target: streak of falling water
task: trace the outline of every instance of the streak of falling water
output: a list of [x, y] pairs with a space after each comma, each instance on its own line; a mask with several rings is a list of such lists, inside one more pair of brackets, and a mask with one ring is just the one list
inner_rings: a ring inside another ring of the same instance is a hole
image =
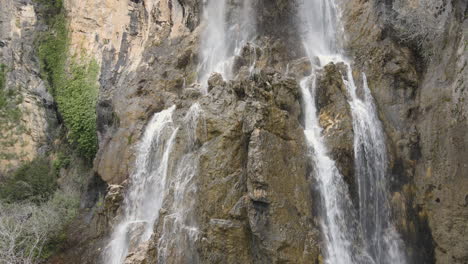
[[343, 31], [340, 21], [340, 15], [339, 10], [333, 0], [305, 0], [299, 10], [299, 21], [303, 34], [303, 41], [305, 49], [312, 63], [319, 60], [317, 68], [322, 67], [331, 62], [344, 62], [348, 67], [348, 75], [344, 80], [350, 94], [351, 99], [348, 103], [351, 105], [355, 138], [354, 142], [356, 161], [356, 173], [359, 189], [360, 212], [358, 221], [350, 199], [346, 185], [335, 164], [329, 157], [322, 138], [315, 105], [315, 73], [301, 81], [301, 88], [304, 102], [305, 124], [305, 132], [315, 169], [315, 173], [319, 186], [322, 203], [322, 228], [326, 244], [327, 255], [326, 262], [331, 264], [372, 263], [384, 264], [395, 263], [405, 263], [401, 241], [391, 222], [387, 196], [388, 188], [386, 181], [386, 164], [387, 160], [383, 132], [380, 122], [377, 117], [374, 104], [364, 76], [364, 102], [356, 96], [356, 88], [352, 79], [351, 68], [344, 58], [339, 39]]
[[[326, 245], [326, 263], [335, 264], [372, 263], [369, 259], [361, 256], [362, 262], [358, 258], [359, 254], [353, 249], [353, 245], [357, 245], [359, 240], [357, 221], [349, 195], [348, 188], [334, 161], [330, 158], [322, 136], [322, 130], [319, 123], [315, 97], [316, 83], [316, 75], [313, 71], [311, 75], [300, 82], [303, 101], [305, 124], [305, 133], [309, 149], [309, 154], [312, 160], [321, 198], [321, 225]], [[332, 61], [340, 61], [341, 57], [338, 53], [338, 46], [336, 40], [336, 9], [331, 6], [333, 2], [322, 0], [310, 0], [304, 2], [299, 12], [301, 28], [304, 33], [303, 38], [304, 46], [311, 62], [318, 58], [321, 67]]]
[[110, 242], [104, 253], [104, 262], [110, 264], [118, 264], [123, 263], [129, 251], [136, 248], [141, 243], [149, 240], [153, 232], [153, 227], [155, 222], [159, 216], [165, 194], [167, 178], [171, 160], [170, 157], [178, 130], [174, 125], [172, 116], [176, 106], [174, 106], [158, 113], [151, 119], [146, 128], [143, 136], [138, 146], [135, 168], [135, 172], [131, 175], [130, 180], [131, 180], [129, 189], [125, 196], [123, 204], [123, 210], [120, 221], [114, 229]]
[[224, 79], [232, 79], [232, 67], [235, 55], [239, 55], [243, 47], [249, 40], [253, 39], [255, 32], [255, 24], [253, 20], [252, 0], [246, 0], [242, 1], [238, 0], [231, 1], [223, 0], [204, 0], [203, 23], [206, 25], [202, 34], [200, 56], [201, 54], [201, 62], [198, 67], [199, 81], [206, 92], [207, 85], [207, 81], [213, 72], [220, 73]]
[[388, 160], [382, 125], [377, 115], [377, 111], [367, 83], [367, 79], [365, 74], [362, 75], [363, 81], [363, 99], [360, 99], [357, 94], [357, 89], [353, 77], [351, 68], [348, 64], [347, 71], [347, 75], [344, 79], [344, 83], [348, 89], [351, 99], [349, 103], [351, 107], [353, 119], [354, 143], [356, 176], [359, 190], [359, 216], [366, 248], [376, 261], [376, 263], [388, 264], [397, 263], [406, 263], [406, 259], [403, 253], [403, 243], [391, 222], [391, 213], [388, 200], [389, 196], [387, 177], [387, 164]]
[[174, 175], [170, 180], [170, 188], [173, 192], [172, 203], [168, 212], [164, 217], [163, 222], [163, 226], [158, 244], [158, 263], [199, 263], [198, 256], [195, 245], [199, 234], [198, 226], [195, 217], [195, 199], [197, 191], [196, 176], [198, 172], [199, 155], [197, 147], [196, 135], [199, 122], [204, 123], [202, 108], [196, 102], [189, 110], [183, 120], [184, 125], [180, 128], [186, 133], [186, 143], [184, 146], [184, 154], [177, 164]]
[[[105, 263], [114, 264], [119, 264], [123, 263], [128, 253], [150, 239], [154, 231], [155, 224], [160, 217], [163, 224], [158, 243], [158, 263], [198, 263], [194, 245], [199, 233], [194, 215], [196, 186], [195, 178], [198, 166], [198, 157], [196, 137], [198, 123], [202, 115], [202, 111], [198, 103], [195, 103], [187, 112], [183, 120], [183, 125], [176, 128], [172, 119], [175, 106], [156, 114], [148, 124], [138, 148], [135, 173], [131, 177], [131, 184], [124, 201], [122, 219], [116, 227], [104, 256]], [[176, 138], [180, 138], [184, 144], [179, 150], [175, 141]], [[158, 214], [165, 203], [168, 212], [163, 215]], [[181, 154], [181, 158], [177, 158], [177, 154]]]
[[299, 22], [301, 30], [303, 33], [303, 42], [307, 53], [312, 62], [317, 58], [320, 60], [320, 66], [324, 66], [330, 62], [342, 61], [341, 48], [339, 44], [338, 37], [342, 31], [339, 22], [338, 24], [339, 14], [334, 1], [332, 0], [303, 0], [302, 6], [299, 9]]
[[367, 257], [359, 253], [359, 249], [355, 247], [359, 240], [354, 212], [348, 192], [348, 188], [334, 161], [328, 156], [328, 152], [321, 134], [322, 130], [319, 123], [315, 101], [316, 79], [314, 73], [311, 76], [302, 80], [300, 84], [303, 97], [305, 118], [305, 129], [304, 131], [309, 148], [309, 153], [314, 165], [314, 172], [316, 176], [321, 197], [322, 215], [322, 222], [321, 224], [327, 251], [326, 262], [331, 264], [374, 263]]

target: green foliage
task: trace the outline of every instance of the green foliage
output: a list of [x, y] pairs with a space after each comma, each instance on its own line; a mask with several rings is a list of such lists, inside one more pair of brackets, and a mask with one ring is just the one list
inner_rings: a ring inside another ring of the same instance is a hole
[[38, 54], [40, 61], [43, 79], [47, 80], [50, 86], [52, 95], [55, 95], [56, 91], [59, 87], [63, 86], [66, 81], [66, 65], [68, 53], [68, 31], [66, 23], [66, 17], [62, 14], [58, 14], [51, 23], [49, 31], [44, 33], [40, 38], [39, 43]]
[[55, 170], [58, 171], [62, 168], [68, 168], [71, 162], [71, 158], [68, 156], [61, 152], [59, 152], [56, 159], [54, 160], [53, 165]]
[[43, 158], [38, 158], [23, 165], [15, 171], [13, 175], [0, 185], [0, 198], [8, 202], [30, 201], [36, 203], [47, 201], [57, 188], [57, 176], [56, 172], [50, 164], [49, 161]]
[[97, 82], [99, 70], [99, 66], [94, 60], [89, 63], [75, 59], [71, 59], [67, 65], [68, 49], [68, 31], [65, 16], [61, 13], [56, 15], [51, 25], [51, 30], [40, 38], [38, 51], [43, 78], [47, 80], [49, 84], [51, 92], [56, 100], [59, 111], [63, 117], [64, 122], [70, 133], [70, 140], [77, 148], [81, 155], [89, 160], [93, 159], [97, 150], [96, 117], [95, 111], [98, 92]]
[[60, 112], [70, 132], [70, 137], [72, 142], [77, 144], [79, 152], [85, 157], [91, 159], [93, 158], [97, 150], [96, 118], [97, 119], [95, 108], [98, 94], [98, 89], [96, 84], [99, 70], [98, 64], [94, 61], [87, 65], [73, 64], [70, 67], [70, 76], [65, 85], [56, 90], [56, 98]]
[[55, 17], [63, 12], [63, 0], [34, 0], [38, 5], [38, 12], [43, 15], [47, 24], [52, 24]]
[[2, 64], [0, 64], [0, 90], [3, 90], [5, 86], [6, 78], [6, 65]]
[[54, 255], [58, 251], [64, 248], [64, 246], [67, 240], [67, 233], [65, 227], [75, 218], [78, 213], [79, 204], [79, 194], [72, 192], [66, 192], [59, 190], [54, 195], [47, 203], [46, 206], [53, 209], [56, 215], [60, 216], [60, 222], [58, 226], [50, 230], [48, 237], [44, 245], [40, 258], [42, 259], [46, 259]]

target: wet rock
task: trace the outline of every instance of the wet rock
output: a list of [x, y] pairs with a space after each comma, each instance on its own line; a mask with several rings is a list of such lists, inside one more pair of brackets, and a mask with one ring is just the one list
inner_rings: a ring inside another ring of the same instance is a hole
[[347, 98], [347, 91], [343, 81], [343, 72], [340, 65], [328, 64], [319, 75], [317, 80], [316, 101], [320, 124], [323, 129], [323, 135], [329, 149], [331, 156], [336, 162], [339, 170], [350, 187], [351, 195], [353, 199], [357, 199], [357, 191], [356, 181], [354, 178], [354, 139], [352, 119], [350, 107]]
[[208, 91], [210, 91], [215, 87], [219, 86], [223, 86], [225, 83], [223, 78], [221, 74], [217, 73], [213, 73], [208, 80]]

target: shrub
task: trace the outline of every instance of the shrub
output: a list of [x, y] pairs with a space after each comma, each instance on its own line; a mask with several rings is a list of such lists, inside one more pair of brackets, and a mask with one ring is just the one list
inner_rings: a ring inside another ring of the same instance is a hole
[[48, 81], [51, 93], [55, 96], [56, 90], [57, 88], [62, 86], [66, 78], [66, 64], [68, 52], [68, 31], [66, 23], [66, 19], [63, 14], [59, 14], [54, 17], [53, 23], [51, 21], [50, 29], [41, 36], [39, 40], [38, 54], [40, 61], [41, 71], [43, 79]]
[[56, 159], [54, 160], [53, 165], [55, 170], [58, 171], [62, 168], [68, 168], [71, 162], [71, 158], [63, 153], [61, 152], [59, 152]]
[[0, 201], [0, 259], [6, 263], [17, 264], [28, 264], [39, 263], [50, 256], [59, 249], [66, 238], [64, 230], [70, 222], [76, 215], [79, 204], [79, 195], [74, 192], [65, 192], [58, 190], [50, 200], [40, 205], [32, 203], [18, 203], [8, 204]]
[[15, 171], [13, 175], [0, 185], [0, 198], [8, 202], [15, 202], [30, 201], [36, 203], [47, 201], [57, 188], [57, 176], [56, 172], [51, 165], [49, 161], [43, 158], [39, 158], [23, 165]]

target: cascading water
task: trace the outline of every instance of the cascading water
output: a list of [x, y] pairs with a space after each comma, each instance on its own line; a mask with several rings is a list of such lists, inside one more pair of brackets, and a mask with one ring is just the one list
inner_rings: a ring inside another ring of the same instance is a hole
[[358, 249], [353, 247], [358, 241], [355, 218], [350, 198], [349, 199], [348, 188], [336, 166], [335, 162], [328, 156], [328, 152], [321, 134], [322, 130], [319, 124], [315, 102], [315, 97], [316, 79], [314, 74], [311, 76], [302, 80], [300, 85], [303, 99], [305, 118], [305, 129], [304, 131], [309, 148], [311, 158], [314, 164], [314, 172], [316, 176], [321, 197], [322, 213], [322, 228], [327, 251], [327, 263], [371, 263], [366, 256], [358, 253]]
[[224, 79], [232, 79], [232, 66], [235, 55], [239, 55], [242, 49], [248, 41], [253, 39], [255, 31], [255, 24], [252, 19], [253, 18], [252, 7], [252, 0], [237, 1], [217, 0], [209, 0], [204, 2], [204, 12], [203, 19], [205, 26], [202, 37], [200, 53], [201, 57], [201, 62], [198, 69], [199, 77], [199, 81], [206, 90], [208, 77], [214, 72], [220, 73]]
[[111, 240], [105, 251], [104, 258], [104, 262], [110, 264], [118, 264], [122, 263], [130, 250], [136, 248], [140, 243], [148, 240], [152, 236], [154, 223], [158, 219], [160, 210], [162, 206], [166, 190], [166, 183], [171, 160], [170, 157], [174, 144], [174, 140], [178, 130], [175, 126], [172, 117], [175, 107], [175, 105], [168, 109], [155, 114], [146, 127], [144, 134], [138, 146], [137, 156], [135, 166], [135, 171], [130, 178], [131, 181], [129, 189], [124, 199], [122, 216], [112, 235]]
[[195, 103], [188, 111], [183, 121], [184, 125], [181, 127], [181, 131], [185, 132], [186, 142], [183, 156], [177, 163], [174, 176], [170, 181], [169, 187], [172, 191], [172, 204], [169, 211], [165, 216], [163, 220], [163, 226], [160, 238], [158, 244], [158, 263], [198, 263], [197, 253], [194, 244], [197, 240], [199, 232], [195, 218], [195, 200], [197, 189], [196, 181], [195, 177], [198, 171], [198, 159], [199, 155], [197, 147], [196, 134], [199, 121], [203, 121], [203, 113], [198, 103]]
[[305, 133], [314, 165], [321, 196], [322, 226], [327, 251], [326, 262], [331, 264], [370, 263], [405, 263], [405, 258], [402, 252], [402, 243], [390, 220], [390, 212], [388, 204], [386, 176], [386, 164], [387, 160], [383, 132], [371, 95], [364, 75], [364, 101], [360, 100], [357, 95], [351, 68], [342, 55], [338, 39], [339, 34], [342, 30], [339, 20], [339, 10], [333, 0], [306, 0], [299, 9], [300, 22], [302, 26], [304, 46], [311, 62], [320, 61], [314, 68], [320, 68], [331, 62], [344, 62], [348, 67], [348, 73], [344, 81], [351, 98], [349, 102], [352, 111], [353, 125], [355, 136], [354, 144], [356, 160], [356, 174], [359, 190], [359, 217], [358, 221], [349, 196], [347, 187], [334, 162], [328, 156], [319, 125], [315, 103], [315, 72], [301, 82], [301, 88], [303, 96], [305, 119]]
[[363, 99], [361, 100], [357, 95], [357, 88], [353, 79], [351, 67], [348, 65], [347, 75], [344, 82], [349, 92], [351, 99], [349, 103], [351, 107], [353, 118], [354, 144], [356, 174], [359, 190], [359, 217], [362, 228], [366, 248], [376, 261], [376, 263], [383, 263], [387, 264], [396, 263], [406, 263], [402, 247], [402, 243], [395, 229], [389, 220], [391, 217], [390, 207], [388, 202], [387, 163], [387, 155], [382, 125], [378, 118], [376, 109], [367, 82], [366, 74], [362, 74], [363, 82]]
[[[156, 114], [148, 124], [138, 148], [135, 173], [130, 177], [131, 183], [123, 204], [123, 212], [121, 220], [115, 228], [104, 256], [105, 263], [114, 264], [123, 263], [128, 253], [150, 239], [154, 231], [155, 224], [161, 216], [163, 225], [158, 246], [158, 260], [162, 263], [196, 263], [196, 252], [192, 251], [198, 232], [193, 212], [194, 204], [193, 196], [196, 191], [196, 185], [194, 179], [197, 170], [198, 160], [195, 137], [198, 121], [203, 112], [196, 102], [188, 111], [181, 127], [176, 127], [172, 119], [175, 106]], [[181, 151], [182, 158], [178, 159], [175, 138], [183, 137], [186, 143]], [[169, 204], [170, 212], [163, 216], [158, 215], [164, 204]]]

